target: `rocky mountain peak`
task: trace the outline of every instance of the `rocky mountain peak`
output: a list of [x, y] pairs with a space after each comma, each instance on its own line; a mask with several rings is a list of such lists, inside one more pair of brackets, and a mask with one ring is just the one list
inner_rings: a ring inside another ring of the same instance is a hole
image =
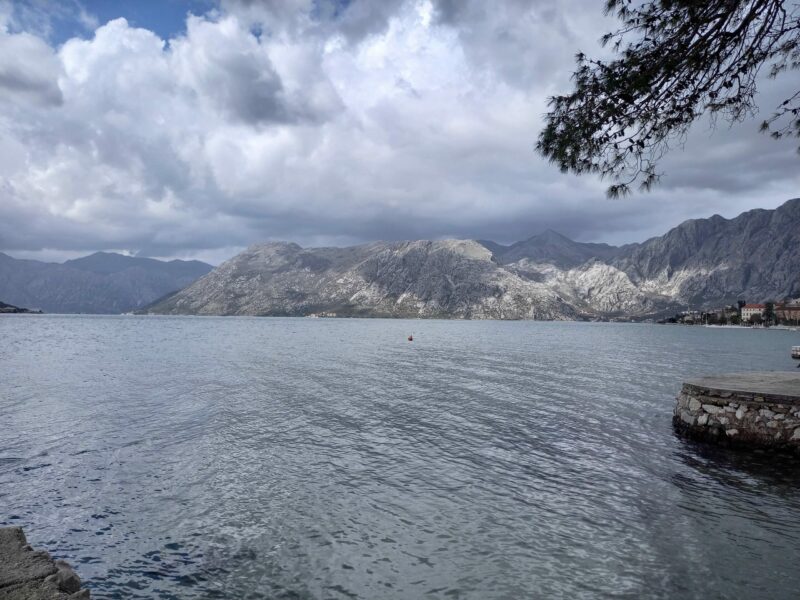
[[299, 315], [320, 313], [342, 315], [472, 318], [554, 318], [640, 316], [674, 310], [687, 304], [718, 305], [743, 297], [754, 301], [800, 294], [800, 201], [792, 200], [778, 209], [750, 211], [730, 220], [717, 215], [685, 222], [660, 237], [618, 248], [609, 245], [576, 242], [550, 229], [507, 247], [490, 241], [459, 240], [379, 242], [346, 248], [305, 248], [285, 242], [256, 245], [153, 309], [155, 313]]

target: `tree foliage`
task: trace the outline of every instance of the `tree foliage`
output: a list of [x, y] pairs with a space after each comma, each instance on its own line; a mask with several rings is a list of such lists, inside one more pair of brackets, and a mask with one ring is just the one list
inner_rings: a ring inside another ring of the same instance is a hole
[[[755, 113], [756, 82], [764, 67], [773, 78], [787, 71], [800, 68], [800, 1], [786, 0], [606, 0], [606, 11], [616, 15], [623, 25], [602, 38], [603, 45], [611, 44], [616, 58], [607, 61], [590, 59], [580, 52], [577, 56], [577, 68], [573, 76], [575, 86], [572, 94], [552, 97], [545, 125], [536, 148], [564, 171], [595, 173], [614, 182], [607, 191], [611, 197], [630, 192], [630, 186], [638, 182], [645, 191], [658, 181], [657, 164], [672, 143], [683, 141], [691, 123], [704, 113], [722, 116], [733, 123]], [[800, 90], [782, 102], [761, 126], [775, 138], [793, 135], [800, 137]]]
[[763, 316], [764, 321], [768, 326], [776, 324], [775, 304], [771, 301], [765, 302], [765, 308]]

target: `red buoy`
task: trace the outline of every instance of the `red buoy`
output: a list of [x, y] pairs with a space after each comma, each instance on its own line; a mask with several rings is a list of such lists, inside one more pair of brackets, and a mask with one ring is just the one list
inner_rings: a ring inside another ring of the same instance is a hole
[[413, 335], [409, 335], [408, 338], [407, 338], [409, 342], [413, 341]]

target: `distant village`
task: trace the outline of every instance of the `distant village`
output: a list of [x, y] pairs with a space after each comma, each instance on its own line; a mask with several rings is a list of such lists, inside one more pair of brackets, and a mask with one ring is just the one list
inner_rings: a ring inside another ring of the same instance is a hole
[[693, 325], [714, 325], [723, 326], [727, 325], [755, 327], [790, 326], [800, 326], [800, 298], [791, 301], [779, 302], [767, 301], [763, 303], [751, 303], [741, 300], [736, 304], [706, 311], [694, 310], [688, 310], [658, 321], [660, 323], [675, 323]]

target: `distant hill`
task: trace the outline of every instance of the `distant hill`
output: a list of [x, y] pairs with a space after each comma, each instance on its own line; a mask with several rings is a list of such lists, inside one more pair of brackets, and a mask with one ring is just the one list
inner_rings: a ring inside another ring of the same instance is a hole
[[507, 247], [487, 240], [381, 242], [346, 248], [302, 248], [296, 244], [281, 242], [252, 246], [177, 293], [148, 308], [148, 312], [167, 314], [252, 315], [296, 315], [321, 314], [406, 317], [545, 319], [644, 317], [687, 307], [717, 306], [741, 298], [754, 301], [800, 296], [800, 199], [791, 200], [774, 210], [752, 210], [730, 220], [717, 216], [687, 221], [660, 237], [620, 247], [576, 242], [551, 230]]
[[32, 311], [26, 308], [22, 308], [1, 302], [0, 303], [0, 314], [7, 313], [27, 313], [38, 312], [36, 311]]
[[188, 277], [196, 279], [210, 271], [213, 267], [205, 263], [194, 260], [188, 261], [180, 260], [162, 261], [158, 259], [134, 257], [115, 253], [97, 252], [81, 258], [64, 261], [64, 266], [75, 268], [100, 274], [111, 274], [125, 271], [132, 268], [138, 268], [153, 274], [167, 274], [177, 278], [184, 278]]
[[148, 258], [138, 258], [112, 253], [99, 252], [82, 258], [67, 261], [63, 264], [17, 259], [0, 252], [0, 297], [15, 305], [32, 307], [50, 313], [97, 313], [114, 314], [136, 310], [169, 293], [183, 288], [211, 270], [212, 266], [202, 262], [174, 260], [166, 262]]

